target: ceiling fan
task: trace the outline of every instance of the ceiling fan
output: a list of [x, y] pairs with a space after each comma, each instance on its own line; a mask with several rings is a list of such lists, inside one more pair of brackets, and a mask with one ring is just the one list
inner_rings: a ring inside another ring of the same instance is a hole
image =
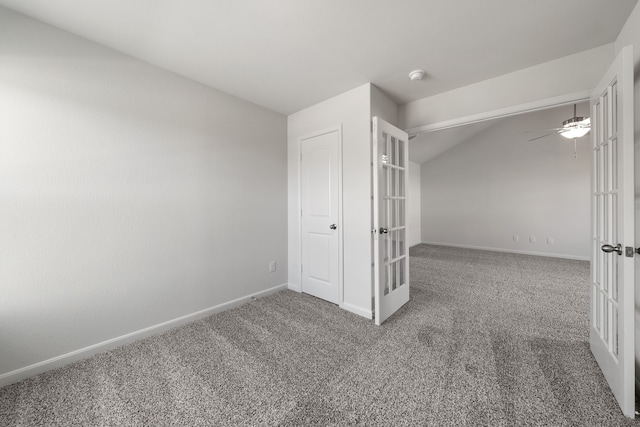
[[574, 156], [577, 157], [576, 146], [576, 139], [582, 137], [589, 133], [591, 127], [590, 118], [588, 117], [577, 116], [577, 105], [574, 103], [574, 113], [572, 117], [562, 122], [562, 128], [546, 129], [546, 131], [553, 131], [544, 135], [528, 140], [529, 142], [544, 138], [556, 134], [558, 134], [565, 138], [574, 140]]
[[532, 139], [528, 141], [533, 141], [539, 139], [555, 134], [559, 134], [568, 139], [575, 139], [586, 135], [589, 131], [591, 126], [589, 117], [585, 117], [577, 116], [576, 110], [578, 105], [574, 104], [574, 117], [568, 119], [562, 122], [562, 127], [553, 129], [545, 129], [548, 131], [554, 131]]

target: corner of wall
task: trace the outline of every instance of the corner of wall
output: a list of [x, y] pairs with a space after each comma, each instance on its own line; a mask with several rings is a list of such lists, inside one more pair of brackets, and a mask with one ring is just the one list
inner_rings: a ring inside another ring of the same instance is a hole
[[398, 107], [394, 101], [390, 99], [387, 95], [376, 86], [371, 83], [370, 90], [371, 117], [376, 116], [390, 123], [395, 126], [398, 126]]

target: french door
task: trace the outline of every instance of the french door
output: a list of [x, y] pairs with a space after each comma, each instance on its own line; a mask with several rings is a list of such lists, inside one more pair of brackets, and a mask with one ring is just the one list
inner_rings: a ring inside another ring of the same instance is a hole
[[374, 280], [375, 322], [378, 326], [409, 301], [409, 263], [407, 233], [407, 204], [408, 154], [408, 137], [407, 133], [374, 116], [372, 146], [373, 158], [373, 214], [374, 254]]
[[591, 115], [593, 148], [591, 213], [592, 220], [591, 289], [591, 310], [590, 347], [612, 391], [625, 415], [633, 419], [635, 406], [634, 383], [635, 374], [634, 359], [634, 140], [633, 107], [633, 55], [631, 46], [622, 50], [591, 96]]

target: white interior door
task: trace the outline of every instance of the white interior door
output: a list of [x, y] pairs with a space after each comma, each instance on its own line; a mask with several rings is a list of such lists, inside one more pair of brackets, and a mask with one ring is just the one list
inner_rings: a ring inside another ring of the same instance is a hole
[[374, 116], [373, 121], [373, 196], [374, 248], [374, 278], [375, 322], [378, 326], [409, 301], [409, 263], [407, 233], [407, 203], [408, 155], [408, 137], [407, 133]]
[[634, 136], [633, 113], [633, 54], [630, 46], [620, 53], [593, 93], [591, 98], [591, 114], [593, 150], [592, 191], [592, 249], [591, 272], [592, 277], [590, 347], [612, 391], [625, 415], [633, 419], [635, 402], [634, 389], [634, 211]]
[[334, 303], [340, 304], [340, 176], [340, 131], [336, 130], [301, 140], [301, 240], [301, 271], [301, 286], [303, 292]]

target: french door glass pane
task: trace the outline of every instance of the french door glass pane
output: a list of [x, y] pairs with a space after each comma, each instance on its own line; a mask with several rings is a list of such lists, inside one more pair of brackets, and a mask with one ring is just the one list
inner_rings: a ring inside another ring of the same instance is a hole
[[390, 233], [391, 239], [390, 237], [391, 243], [390, 241], [391, 249], [391, 260], [395, 259], [398, 255], [397, 250], [397, 239], [396, 234], [397, 236], [397, 231], [391, 231]]
[[385, 133], [383, 133], [383, 142], [379, 145], [381, 145], [381, 160], [383, 165], [385, 165], [389, 163], [389, 135]]
[[611, 147], [611, 161], [612, 165], [611, 168], [613, 172], [611, 179], [612, 190], [617, 190], [618, 186], [617, 179], [617, 175], [616, 171], [618, 170], [617, 164], [618, 148], [618, 141], [616, 137], [610, 141]]
[[614, 355], [618, 357], [618, 350], [619, 352], [618, 343], [618, 312], [617, 308], [614, 304], [612, 307], [612, 346], [611, 350]]
[[598, 241], [602, 240], [601, 216], [600, 215], [601, 210], [602, 198], [599, 194], [595, 196], [596, 207], [596, 211], [598, 214], [594, 220], [595, 222], [595, 236], [597, 241], [596, 243], [597, 245]]
[[595, 297], [594, 302], [596, 306], [596, 324], [595, 326], [598, 331], [600, 331], [601, 320], [600, 312], [601, 314], [601, 294], [600, 290], [597, 290]]
[[609, 110], [608, 95], [609, 94], [605, 93], [602, 99], [603, 110], [601, 120], [602, 118], [601, 126], [603, 130], [603, 136], [602, 140], [606, 140], [610, 136], [609, 119]]
[[384, 280], [384, 295], [388, 295], [390, 291], [389, 281], [390, 271], [390, 267], [389, 265], [385, 263], [384, 270], [384, 276], [383, 274]]
[[611, 104], [612, 112], [611, 116], [612, 118], [612, 124], [611, 122], [612, 129], [612, 133], [616, 136], [618, 129], [618, 99], [617, 88], [618, 90], [617, 82], [614, 82], [611, 88], [612, 100], [612, 106]]
[[391, 266], [392, 267], [391, 280], [391, 289], [392, 291], [396, 289], [397, 287], [397, 263], [394, 262]]
[[397, 140], [395, 137], [391, 137], [390, 140], [390, 146], [389, 150], [390, 154], [390, 162], [388, 162], [392, 165], [396, 165], [397, 163]]
[[610, 205], [611, 210], [610, 215], [611, 227], [610, 225], [611, 231], [611, 236], [610, 243], [616, 243], [617, 239], [617, 195], [615, 194], [610, 195], [611, 201], [611, 207]]
[[598, 149], [597, 153], [599, 168], [598, 168], [600, 172], [599, 174], [598, 187], [598, 191], [601, 192], [605, 191], [605, 178], [604, 165], [603, 152], [603, 148], [601, 145]]
[[593, 255], [592, 259], [594, 260], [592, 268], [592, 280], [593, 284], [598, 282], [598, 277], [600, 266], [598, 255], [598, 243], [597, 239], [594, 239], [594, 242], [592, 246], [592, 251]]
[[389, 172], [391, 175], [391, 180], [390, 187], [389, 196], [395, 196], [397, 193], [397, 170], [395, 169], [389, 168]]
[[603, 294], [602, 298], [603, 302], [603, 314], [602, 312], [603, 322], [602, 337], [605, 342], [608, 343], [609, 337], [609, 319], [608, 315], [609, 309], [609, 303], [606, 297], [606, 294]]
[[609, 154], [608, 143], [602, 147], [603, 159], [603, 176], [604, 180], [603, 185], [603, 191], [607, 191], [610, 190], [610, 177], [609, 158]]
[[609, 257], [604, 256], [604, 263], [602, 267], [603, 273], [603, 275], [601, 283], [601, 287], [604, 291], [608, 291], [608, 285], [610, 278], [610, 267], [609, 262], [607, 262]]
[[616, 261], [612, 266], [614, 270], [613, 275], [613, 280], [611, 286], [611, 297], [613, 301], [618, 302], [618, 266]]
[[397, 217], [396, 200], [392, 199], [388, 200], [388, 201], [390, 212], [390, 217], [389, 226], [392, 228], [396, 226], [397, 221]]
[[603, 220], [603, 240], [607, 242], [611, 242], [610, 235], [610, 224], [609, 220], [610, 216], [610, 199], [609, 195], [604, 195]]

